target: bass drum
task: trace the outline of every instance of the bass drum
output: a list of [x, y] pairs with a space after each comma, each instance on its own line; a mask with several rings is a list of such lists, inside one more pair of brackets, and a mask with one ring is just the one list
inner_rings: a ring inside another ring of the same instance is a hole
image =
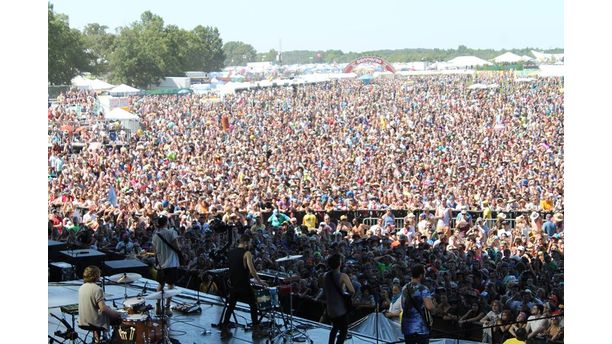
[[163, 342], [162, 331], [162, 325], [161, 320], [148, 318], [147, 315], [141, 314], [135, 314], [133, 315], [129, 315], [127, 318], [123, 319], [121, 324], [115, 328], [113, 334], [111, 342], [113, 344], [155, 344]]

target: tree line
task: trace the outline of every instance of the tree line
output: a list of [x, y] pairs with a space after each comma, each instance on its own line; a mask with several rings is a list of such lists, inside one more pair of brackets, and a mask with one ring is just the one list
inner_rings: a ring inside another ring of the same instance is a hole
[[[490, 49], [475, 50], [460, 45], [457, 49], [403, 49], [345, 53], [340, 50], [314, 51], [299, 50], [280, 53], [274, 49], [264, 52], [258, 52], [249, 44], [233, 40], [224, 44], [217, 27], [197, 25], [193, 30], [182, 29], [174, 25], [166, 25], [161, 17], [148, 11], [142, 13], [139, 20], [112, 33], [107, 26], [96, 23], [88, 24], [82, 31], [69, 27], [69, 18], [64, 14], [54, 12], [52, 3], [48, 3], [48, 82], [52, 85], [68, 85], [74, 76], [87, 72], [116, 84], [124, 83], [142, 88], [158, 83], [164, 76], [184, 76], [185, 71], [201, 71], [206, 72], [219, 71], [226, 66], [243, 66], [250, 62], [273, 61], [284, 64], [327, 63], [347, 63], [360, 56], [373, 55], [381, 57], [391, 62], [432, 61], [444, 61], [460, 55], [473, 55], [486, 59], [490, 59], [504, 52]], [[531, 48], [510, 50], [516, 54], [523, 55], [529, 54]], [[563, 49], [552, 49], [544, 52], [559, 53]]]

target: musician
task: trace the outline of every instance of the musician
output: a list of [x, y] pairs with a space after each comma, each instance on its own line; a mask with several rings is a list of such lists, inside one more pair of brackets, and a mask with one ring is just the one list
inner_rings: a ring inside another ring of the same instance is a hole
[[[156, 258], [157, 277], [156, 279], [159, 284], [157, 288], [158, 292], [162, 290], [167, 282], [169, 289], [173, 289], [175, 282], [178, 278], [179, 258], [177, 254], [167, 243], [173, 245], [180, 252], [180, 246], [178, 240], [178, 234], [174, 229], [168, 228], [168, 218], [165, 216], [160, 216], [157, 221], [158, 225], [158, 229], [152, 239], [152, 245]], [[171, 298], [166, 298], [165, 312], [169, 315], [171, 314], [170, 308]], [[159, 316], [162, 312], [161, 305], [161, 299], [156, 302], [156, 312]], [[166, 242], [162, 240], [162, 236]]]
[[344, 343], [348, 332], [348, 310], [340, 293], [346, 287], [352, 296], [356, 293], [348, 274], [340, 272], [343, 261], [343, 256], [337, 253], [330, 256], [327, 260], [329, 271], [325, 274], [324, 281], [324, 290], [326, 301], [326, 311], [329, 318], [332, 323], [332, 327], [329, 338], [329, 344], [333, 344], [337, 333], [339, 333], [336, 343]]
[[227, 336], [230, 317], [234, 310], [238, 300], [248, 303], [250, 307], [250, 313], [254, 331], [258, 331], [257, 308], [255, 295], [250, 283], [250, 277], [253, 277], [262, 286], [267, 287], [267, 284], [260, 279], [254, 266], [251, 252], [249, 250], [251, 247], [251, 235], [244, 234], [240, 237], [238, 246], [229, 251], [229, 265], [230, 287], [230, 292], [227, 309], [221, 326], [222, 332], [222, 336]]
[[402, 307], [403, 311], [401, 323], [401, 327], [405, 340], [405, 344], [425, 344], [429, 343], [430, 329], [424, 317], [425, 309], [432, 311], [435, 307], [432, 301], [431, 294], [427, 287], [421, 283], [425, 274], [425, 270], [422, 264], [415, 264], [411, 271], [411, 281], [405, 285], [402, 291]]
[[[96, 284], [101, 275], [100, 269], [96, 266], [91, 265], [85, 268], [83, 275], [84, 284], [79, 289], [78, 293], [79, 297], [78, 309], [79, 315], [79, 327], [91, 326], [108, 330], [109, 325], [119, 325], [121, 322], [121, 313], [112, 309], [105, 304], [104, 295], [101, 287]], [[100, 332], [94, 331], [95, 344], [100, 341]]]

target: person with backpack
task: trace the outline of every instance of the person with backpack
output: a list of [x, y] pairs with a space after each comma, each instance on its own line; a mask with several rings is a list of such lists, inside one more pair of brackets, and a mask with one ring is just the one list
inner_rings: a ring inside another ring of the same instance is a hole
[[402, 304], [401, 327], [406, 344], [428, 344], [432, 322], [430, 313], [434, 308], [431, 293], [426, 286], [421, 283], [425, 274], [424, 266], [420, 264], [416, 264], [411, 271], [411, 281], [406, 284], [402, 291]]

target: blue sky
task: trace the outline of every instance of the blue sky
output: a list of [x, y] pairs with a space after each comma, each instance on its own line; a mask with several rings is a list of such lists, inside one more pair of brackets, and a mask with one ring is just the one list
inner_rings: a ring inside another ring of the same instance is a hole
[[66, 13], [69, 17], [71, 27], [82, 29], [86, 24], [96, 22], [107, 26], [112, 30], [138, 20], [142, 12], [149, 10], [163, 18], [166, 24], [173, 24], [189, 30], [200, 24], [217, 27], [224, 42], [237, 40], [250, 44], [259, 52], [278, 49], [281, 41], [282, 50], [318, 50], [337, 49], [356, 52], [381, 49], [422, 48], [456, 48], [460, 45], [476, 48], [508, 49], [530, 47], [545, 49], [564, 46], [563, 0], [557, 0], [441, 0], [401, 1], [397, 0], [357, 1], [323, 1], [319, 0], [297, 1], [244, 1], [232, 0], [206, 1], [108, 0], [102, 1], [57, 0], [51, 1], [56, 12]]

